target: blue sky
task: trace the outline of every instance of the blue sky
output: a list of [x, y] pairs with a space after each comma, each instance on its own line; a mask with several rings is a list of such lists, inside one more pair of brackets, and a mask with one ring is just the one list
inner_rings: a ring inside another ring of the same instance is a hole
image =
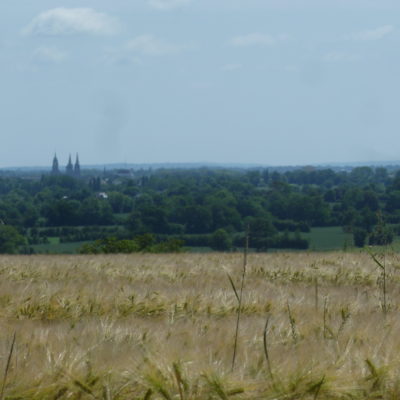
[[17, 0], [0, 2], [0, 133], [3, 144], [0, 148], [0, 167], [48, 165], [56, 151], [62, 164], [71, 153], [79, 152], [83, 164], [119, 162], [201, 162], [258, 163], [269, 165], [294, 165], [315, 163], [381, 161], [400, 160], [400, 119], [399, 104], [400, 82], [400, 2], [387, 0], [139, 0], [90, 1]]

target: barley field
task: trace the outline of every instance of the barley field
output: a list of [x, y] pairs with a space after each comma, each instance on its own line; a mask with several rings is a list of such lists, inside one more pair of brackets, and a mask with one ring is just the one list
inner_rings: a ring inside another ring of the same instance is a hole
[[233, 357], [243, 269], [243, 256], [239, 254], [201, 254], [81, 256], [0, 256], [0, 313], [1, 323], [0, 346], [0, 399], [102, 399], [106, 400], [165, 399], [400, 399], [400, 257], [396, 254], [387, 254], [374, 260], [368, 253], [296, 253], [250, 254], [248, 258], [241, 302], [235, 361]]

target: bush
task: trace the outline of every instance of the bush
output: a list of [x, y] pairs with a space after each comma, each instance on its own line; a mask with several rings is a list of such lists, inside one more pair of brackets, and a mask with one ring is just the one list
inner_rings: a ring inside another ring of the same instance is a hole
[[4, 253], [11, 254], [16, 253], [21, 245], [25, 244], [25, 240], [23, 236], [20, 235], [16, 228], [12, 226], [6, 225], [0, 225], [0, 253]]
[[368, 234], [368, 233], [365, 229], [359, 228], [355, 228], [353, 231], [353, 237], [354, 245], [361, 248], [365, 245]]
[[381, 227], [378, 225], [373, 231], [370, 236], [369, 239], [369, 244], [372, 245], [387, 245], [392, 243], [393, 241], [393, 236], [394, 238], [393, 231], [389, 228], [385, 227]]
[[210, 246], [213, 250], [222, 251], [227, 251], [231, 250], [232, 246], [232, 241], [229, 234], [223, 229], [217, 229], [211, 236], [210, 242]]
[[183, 251], [183, 249], [184, 241], [176, 239], [172, 239], [156, 244], [144, 250], [144, 251], [152, 253], [178, 253]]
[[299, 232], [297, 232], [291, 237], [287, 231], [283, 235], [279, 235], [271, 242], [270, 247], [274, 248], [287, 249], [294, 249], [303, 250], [308, 249], [309, 243], [307, 239], [302, 238]]
[[138, 245], [135, 241], [131, 240], [119, 240], [112, 238], [100, 239], [92, 243], [82, 245], [80, 249], [79, 248], [79, 253], [84, 254], [106, 254], [127, 253], [131, 253], [140, 251]]
[[150, 248], [151, 247], [156, 244], [156, 239], [154, 235], [152, 234], [146, 233], [146, 234], [135, 236], [134, 240], [137, 245], [139, 251], [143, 251]]
[[186, 235], [181, 235], [177, 236], [177, 239], [184, 241], [186, 246], [199, 247], [208, 247], [210, 246], [211, 236], [210, 234], [184, 234]]
[[146, 234], [135, 237], [133, 240], [119, 240], [113, 237], [97, 240], [92, 243], [82, 245], [78, 252], [82, 254], [107, 254], [130, 253], [142, 252], [159, 253], [180, 252], [182, 251], [184, 242], [176, 239], [171, 239], [163, 242], [157, 243], [154, 235], [150, 234]]
[[380, 212], [377, 212], [377, 223], [370, 235], [369, 240], [369, 245], [387, 245], [393, 243], [394, 234], [392, 229], [386, 226], [385, 222]]

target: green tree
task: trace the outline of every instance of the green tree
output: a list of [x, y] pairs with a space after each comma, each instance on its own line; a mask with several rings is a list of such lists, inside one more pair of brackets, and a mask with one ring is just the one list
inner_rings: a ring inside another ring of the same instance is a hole
[[394, 234], [391, 228], [387, 227], [383, 218], [380, 212], [379, 214], [378, 212], [377, 219], [378, 220], [377, 224], [372, 232], [369, 237], [369, 244], [372, 245], [386, 245], [391, 244], [393, 240]]
[[146, 232], [155, 233], [169, 233], [169, 227], [166, 213], [164, 208], [151, 205], [144, 205], [139, 207], [133, 212], [132, 212], [128, 218], [127, 224], [129, 229], [134, 233], [148, 233]]
[[8, 225], [0, 225], [0, 253], [7, 254], [13, 254], [17, 252], [19, 247], [25, 243], [24, 237], [19, 234], [17, 230], [13, 227]]
[[51, 203], [46, 206], [45, 213], [49, 225], [54, 226], [75, 225], [79, 223], [79, 209], [81, 205], [79, 201], [67, 199], [62, 199]]
[[106, 200], [102, 199], [98, 199], [93, 197], [83, 200], [80, 210], [80, 222], [84, 225], [105, 225], [113, 223], [113, 216], [112, 209], [110, 205]]
[[365, 229], [359, 228], [354, 228], [353, 233], [353, 237], [354, 245], [361, 248], [365, 245], [368, 234], [368, 233]]
[[384, 246], [392, 243], [393, 241], [393, 231], [389, 228], [385, 226], [381, 226], [378, 224], [372, 232], [370, 236], [369, 237], [369, 244], [372, 245], [380, 245]]
[[277, 233], [277, 231], [272, 222], [272, 219], [268, 213], [267, 216], [259, 218], [252, 218], [249, 220], [250, 236], [250, 247], [254, 247], [258, 250], [267, 250], [270, 246], [273, 240]]
[[145, 234], [139, 235], [134, 238], [134, 240], [139, 250], [139, 251], [143, 251], [156, 244], [156, 239], [155, 235], [147, 233]]
[[122, 193], [115, 191], [113, 191], [108, 193], [108, 201], [111, 206], [114, 213], [127, 213], [131, 212], [133, 205], [133, 200], [128, 196]]
[[223, 229], [217, 229], [211, 236], [210, 242], [210, 246], [213, 250], [222, 251], [227, 251], [231, 250], [232, 246], [232, 241], [229, 234]]
[[197, 205], [192, 205], [184, 208], [180, 213], [180, 217], [179, 222], [185, 225], [187, 233], [206, 233], [210, 232], [213, 221], [211, 211], [207, 208], [203, 206]]

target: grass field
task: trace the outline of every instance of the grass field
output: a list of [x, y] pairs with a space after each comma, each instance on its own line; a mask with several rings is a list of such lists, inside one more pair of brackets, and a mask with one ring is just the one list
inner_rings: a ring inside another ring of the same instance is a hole
[[[352, 234], [343, 232], [342, 227], [323, 227], [321, 228], [312, 228], [310, 233], [302, 233], [301, 235], [310, 241], [310, 250], [317, 251], [328, 251], [335, 250], [352, 249], [353, 243]], [[34, 249], [35, 253], [42, 254], [72, 254], [77, 253], [78, 249], [84, 244], [89, 242], [82, 242], [60, 243], [59, 238], [53, 237], [55, 238], [49, 238], [50, 243], [30, 246]], [[197, 252], [208, 252], [212, 250], [207, 247], [193, 247], [190, 251]], [[273, 249], [270, 251], [281, 251], [279, 250]], [[400, 238], [398, 241], [400, 247]]]
[[316, 251], [341, 250], [347, 248], [351, 248], [353, 245], [353, 235], [350, 233], [345, 233], [341, 227], [322, 227], [320, 228], [312, 228], [310, 233], [302, 233], [302, 235], [309, 240], [310, 244], [310, 249]]
[[[347, 233], [343, 231], [342, 227], [322, 227], [318, 228], [312, 228], [310, 233], [302, 233], [302, 235], [310, 241], [310, 250], [315, 251], [322, 251], [345, 250], [352, 250], [359, 251], [359, 249], [355, 248], [353, 244], [353, 236], [351, 233]], [[395, 235], [392, 245], [389, 247], [393, 250], [400, 251], [400, 237]]]
[[[400, 260], [398, 254], [387, 254], [381, 261], [387, 269], [386, 283], [387, 313], [382, 312], [382, 271], [369, 255], [364, 253], [304, 253], [250, 254], [244, 287], [236, 362], [232, 370], [232, 359], [238, 302], [227, 275], [240, 287], [243, 257], [239, 254], [200, 254], [105, 256], [0, 256], [0, 320], [0, 385], [4, 387], [3, 399], [180, 399], [400, 399], [400, 321], [398, 317], [400, 301]], [[269, 323], [264, 342], [264, 327], [268, 317]], [[17, 337], [12, 348], [13, 333]]]

